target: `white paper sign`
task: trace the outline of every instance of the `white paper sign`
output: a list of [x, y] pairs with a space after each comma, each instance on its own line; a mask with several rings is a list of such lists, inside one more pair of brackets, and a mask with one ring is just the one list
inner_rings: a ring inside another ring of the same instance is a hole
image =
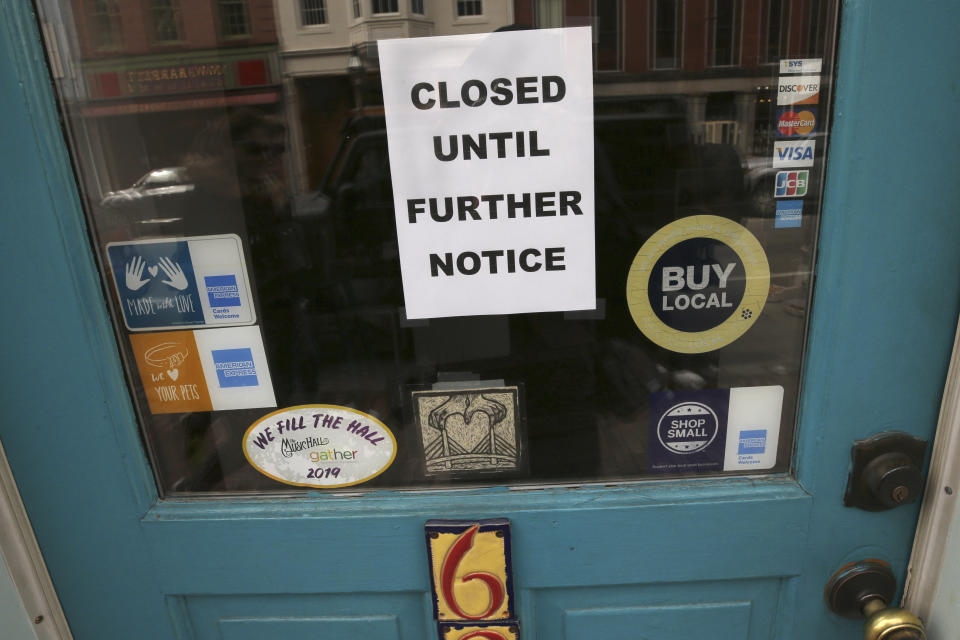
[[590, 28], [582, 27], [379, 41], [379, 50], [400, 257], [407, 319], [592, 309], [595, 305], [595, 275], [592, 61]]

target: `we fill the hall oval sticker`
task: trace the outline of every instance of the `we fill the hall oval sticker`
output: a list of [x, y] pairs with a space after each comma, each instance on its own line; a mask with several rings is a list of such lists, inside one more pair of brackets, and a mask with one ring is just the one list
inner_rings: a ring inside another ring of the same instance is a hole
[[673, 222], [655, 232], [640, 249], [631, 266], [627, 281], [627, 301], [632, 318], [646, 337], [663, 348], [679, 353], [704, 353], [724, 347], [742, 336], [758, 318], [766, 302], [770, 284], [769, 265], [764, 251], [758, 240], [744, 227], [728, 219], [710, 215], [696, 215]]
[[357, 485], [368, 481], [382, 473], [391, 465], [396, 456], [397, 446], [396, 440], [389, 428], [373, 416], [342, 406], [317, 404], [291, 407], [268, 414], [249, 427], [243, 438], [243, 452], [249, 463], [261, 473], [275, 480], [290, 485], [320, 488], [336, 488]]

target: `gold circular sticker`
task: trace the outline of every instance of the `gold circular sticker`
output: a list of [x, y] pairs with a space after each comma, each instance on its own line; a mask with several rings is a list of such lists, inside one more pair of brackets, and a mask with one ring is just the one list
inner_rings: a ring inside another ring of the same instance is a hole
[[633, 320], [646, 337], [663, 348], [680, 353], [704, 353], [726, 346], [744, 334], [758, 318], [766, 302], [770, 284], [769, 264], [764, 251], [758, 240], [743, 226], [725, 218], [711, 215], [695, 215], [670, 223], [653, 234], [635, 256], [628, 275], [626, 292], [628, 305]]

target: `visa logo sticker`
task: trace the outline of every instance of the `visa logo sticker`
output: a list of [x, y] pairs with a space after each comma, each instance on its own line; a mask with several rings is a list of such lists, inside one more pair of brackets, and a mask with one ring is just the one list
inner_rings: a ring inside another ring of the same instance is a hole
[[796, 228], [801, 226], [803, 204], [803, 200], [782, 200], [777, 202], [775, 222], [775, 228]]
[[795, 73], [802, 73], [817, 74], [821, 73], [822, 67], [822, 59], [785, 59], [780, 61], [780, 73], [784, 74]]
[[776, 174], [775, 193], [775, 198], [790, 197], [802, 197], [807, 194], [809, 170], [796, 170], [794, 171], [780, 171]]
[[779, 78], [777, 101], [777, 105], [811, 105], [819, 103], [820, 89], [820, 76], [814, 76], [783, 77]]
[[814, 162], [815, 146], [816, 140], [804, 140], [800, 141], [775, 141], [775, 145], [772, 162], [772, 167], [808, 167], [813, 166]]

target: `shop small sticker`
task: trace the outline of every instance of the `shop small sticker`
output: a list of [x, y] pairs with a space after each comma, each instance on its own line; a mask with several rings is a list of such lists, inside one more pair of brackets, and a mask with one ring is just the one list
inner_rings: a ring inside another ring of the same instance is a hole
[[719, 389], [666, 391], [651, 394], [648, 457], [648, 465], [650, 473], [674, 475], [746, 470], [763, 470], [775, 467], [782, 414], [783, 386], [766, 386]]
[[243, 453], [250, 464], [261, 473], [277, 481], [294, 486], [325, 488], [347, 487], [364, 483], [381, 474], [392, 464], [397, 452], [397, 441], [390, 429], [375, 417], [350, 408], [334, 405], [315, 404], [290, 407], [266, 415], [248, 428], [243, 439]]
[[719, 429], [719, 421], [717, 415], [709, 406], [695, 402], [684, 402], [671, 407], [660, 419], [657, 430], [657, 436], [661, 444], [667, 449], [675, 453], [684, 454], [696, 453], [705, 449], [715, 440]]
[[760, 242], [744, 227], [728, 219], [709, 215], [698, 215], [675, 221], [657, 231], [638, 251], [628, 274], [626, 295], [630, 313], [638, 327], [649, 340], [670, 351], [685, 353], [703, 353], [721, 348], [737, 339], [750, 328], [762, 312], [769, 290], [769, 264]]

